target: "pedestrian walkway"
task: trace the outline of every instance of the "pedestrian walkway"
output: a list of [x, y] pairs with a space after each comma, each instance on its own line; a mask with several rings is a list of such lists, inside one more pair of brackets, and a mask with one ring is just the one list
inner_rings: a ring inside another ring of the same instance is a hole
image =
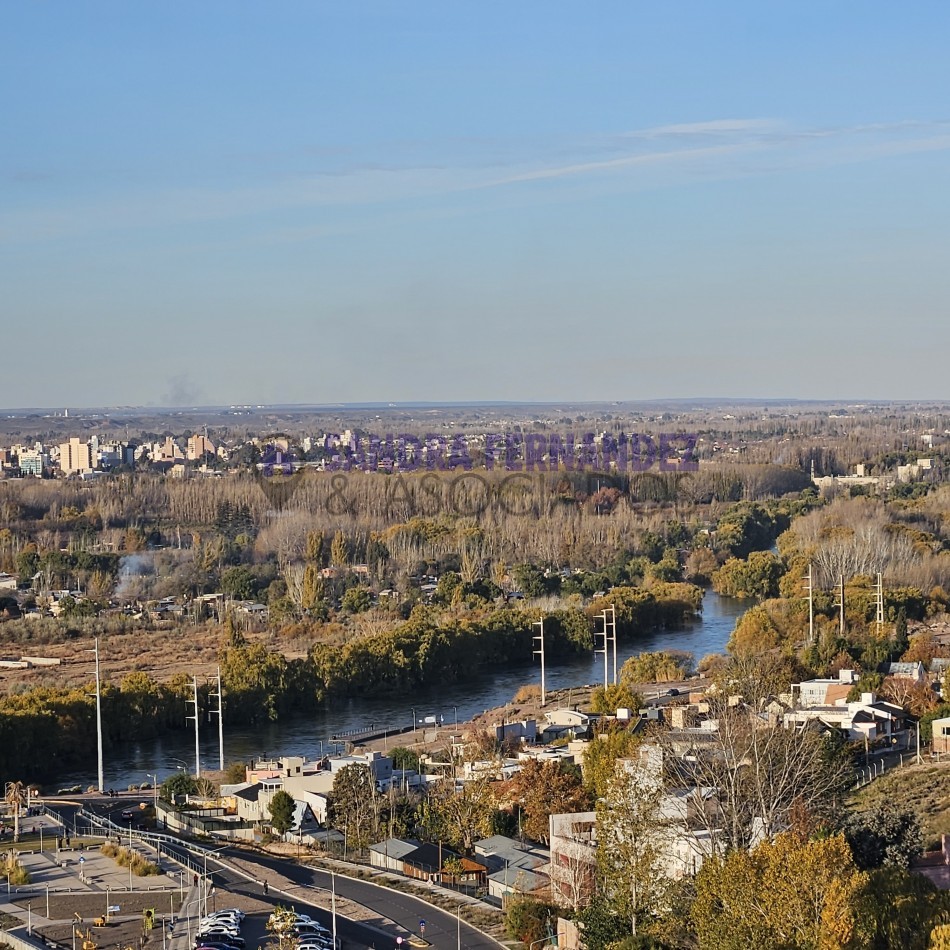
[[[131, 920], [141, 928], [142, 910], [128, 911], [128, 902], [134, 894], [134, 905], [154, 907], [158, 925], [163, 927], [162, 942], [166, 950], [181, 950], [189, 950], [187, 923], [179, 928], [180, 904], [188, 913], [198, 906], [190, 881], [177, 871], [139, 878], [100, 851], [101, 840], [72, 839], [70, 848], [56, 848], [56, 834], [50, 838], [53, 848], [40, 851], [20, 851], [20, 864], [30, 873], [31, 883], [19, 886], [7, 884], [6, 893], [0, 887], [0, 910], [20, 920], [26, 926], [17, 935], [38, 947], [44, 945], [37, 932], [63, 931], [69, 938], [73, 923], [82, 918], [86, 928], [97, 917], [108, 917], [116, 924]], [[57, 917], [56, 906], [92, 908]], [[170, 934], [165, 926], [174, 916], [176, 923]]]

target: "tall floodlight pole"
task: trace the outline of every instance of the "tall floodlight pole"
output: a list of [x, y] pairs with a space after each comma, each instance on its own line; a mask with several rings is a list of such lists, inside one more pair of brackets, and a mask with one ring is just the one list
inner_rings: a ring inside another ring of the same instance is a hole
[[[608, 673], [608, 642], [609, 638], [607, 613], [605, 609], [596, 617], [603, 621], [604, 627], [602, 632], [595, 632], [595, 655], [603, 652], [604, 658], [604, 687], [606, 691], [609, 684]], [[596, 648], [596, 637], [603, 637], [603, 649]]]
[[813, 583], [813, 574], [812, 565], [809, 564], [807, 573], [804, 578], [805, 583], [804, 587], [808, 598], [809, 616], [809, 632], [808, 643], [814, 642], [814, 605], [813, 594], [814, 590]]
[[103, 741], [101, 707], [101, 685], [99, 651], [99, 639], [95, 638], [95, 649], [84, 651], [95, 653], [95, 693], [98, 761], [98, 790], [101, 795], [104, 791], [104, 774]]
[[194, 719], [195, 725], [195, 777], [200, 778], [200, 755], [199, 732], [199, 710], [197, 680], [196, 676], [193, 676], [193, 698], [185, 703], [194, 705], [194, 716], [186, 716], [186, 721]]
[[225, 767], [224, 761], [223, 716], [223, 711], [222, 706], [223, 700], [220, 665], [217, 669], [216, 684], [217, 690], [215, 694], [217, 701], [217, 710], [213, 711], [217, 717], [218, 721], [219, 755], [219, 768], [222, 772]]
[[533, 641], [538, 644], [538, 648], [533, 650], [533, 655], [539, 656], [541, 667], [541, 706], [543, 707], [546, 703], [545, 659], [544, 646], [544, 637], [543, 614], [540, 620], [532, 623], [532, 629], [537, 626], [540, 631], [538, 635], [533, 635]]

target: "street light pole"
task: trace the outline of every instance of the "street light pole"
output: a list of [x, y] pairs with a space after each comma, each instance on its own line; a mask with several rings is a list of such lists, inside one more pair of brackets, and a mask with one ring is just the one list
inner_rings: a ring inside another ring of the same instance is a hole
[[332, 950], [337, 950], [337, 921], [336, 914], [335, 891], [335, 874], [331, 869], [331, 903], [332, 925]]
[[457, 907], [457, 950], [461, 950], [461, 940], [460, 917], [460, 911], [461, 903]]

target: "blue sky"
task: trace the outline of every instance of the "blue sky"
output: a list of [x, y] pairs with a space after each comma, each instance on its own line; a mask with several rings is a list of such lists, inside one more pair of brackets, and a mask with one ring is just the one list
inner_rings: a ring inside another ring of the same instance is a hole
[[950, 345], [950, 135], [949, 4], [722, 2], [344, 2], [58, 3], [34, 1], [0, 6], [0, 279], [3, 319], [0, 406], [448, 400], [588, 400], [707, 396], [917, 399], [950, 398], [933, 356]]

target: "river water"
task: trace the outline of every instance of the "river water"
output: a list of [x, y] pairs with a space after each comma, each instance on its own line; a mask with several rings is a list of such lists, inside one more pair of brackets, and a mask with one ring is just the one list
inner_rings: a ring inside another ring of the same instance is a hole
[[[411, 726], [414, 715], [417, 721], [437, 716], [448, 729], [486, 710], [507, 704], [523, 684], [540, 684], [540, 669], [538, 664], [488, 671], [471, 681], [446, 688], [435, 686], [398, 696], [364, 696], [335, 700], [313, 715], [250, 728], [225, 728], [225, 762], [291, 754], [314, 758], [331, 749], [330, 736], [354, 729]], [[722, 597], [710, 590], [704, 597], [702, 617], [680, 629], [655, 631], [627, 643], [618, 642], [617, 668], [629, 657], [644, 651], [675, 650], [691, 652], [698, 661], [703, 655], [723, 651], [738, 617], [747, 609], [748, 604]], [[146, 773], [157, 774], [160, 781], [183, 765], [193, 774], [195, 762], [194, 734], [191, 730], [140, 743], [130, 742], [106, 751], [105, 786], [119, 788], [147, 781]], [[546, 667], [546, 687], [550, 690], [604, 682], [604, 656], [591, 654]], [[199, 735], [202, 770], [215, 770], [219, 763], [217, 721], [203, 723]], [[61, 784], [81, 783], [84, 787], [96, 782], [96, 763], [91, 760], [88, 770], [59, 778]]]

